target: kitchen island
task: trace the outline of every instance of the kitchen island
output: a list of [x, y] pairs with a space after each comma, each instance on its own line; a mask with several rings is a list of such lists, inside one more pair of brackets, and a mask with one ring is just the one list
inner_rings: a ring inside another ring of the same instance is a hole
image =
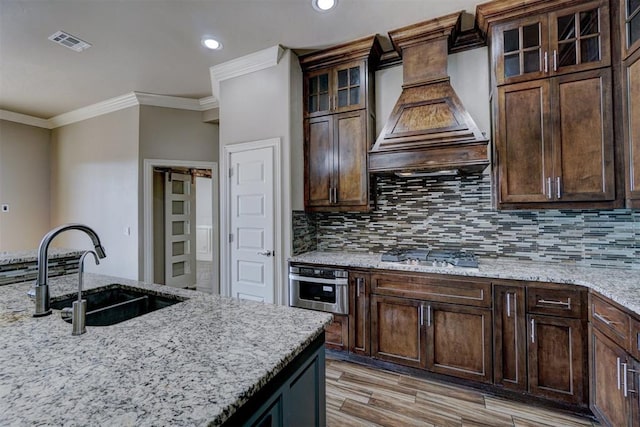
[[[319, 390], [314, 391], [321, 400], [318, 404], [324, 412], [324, 327], [331, 319], [331, 314], [228, 298], [94, 274], [85, 274], [85, 288], [94, 288], [116, 283], [129, 287], [188, 298], [182, 302], [124, 322], [104, 327], [87, 327], [87, 334], [72, 336], [72, 326], [61, 319], [59, 311], [42, 318], [32, 318], [33, 304], [26, 295], [33, 283], [18, 283], [0, 287], [0, 425], [218, 425], [245, 420], [265, 402], [294, 364], [300, 365], [312, 353], [320, 356], [315, 370]], [[49, 279], [52, 299], [73, 293], [77, 288], [77, 274]]]

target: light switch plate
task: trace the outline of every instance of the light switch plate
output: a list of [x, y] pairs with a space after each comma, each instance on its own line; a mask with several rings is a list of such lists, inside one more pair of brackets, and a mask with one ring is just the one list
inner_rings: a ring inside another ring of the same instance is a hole
[[3, 212], [9, 212], [9, 205], [7, 204], [3, 204], [2, 203], [0, 211], [1, 210]]

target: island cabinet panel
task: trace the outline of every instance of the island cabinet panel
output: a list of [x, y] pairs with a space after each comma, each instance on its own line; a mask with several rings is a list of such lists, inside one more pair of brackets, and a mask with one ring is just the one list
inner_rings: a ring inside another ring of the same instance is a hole
[[507, 284], [494, 284], [493, 330], [494, 350], [494, 383], [498, 386], [508, 389], [520, 391], [527, 391], [527, 350], [525, 300], [525, 287], [512, 286]]
[[418, 368], [426, 368], [426, 348], [423, 324], [424, 308], [422, 301], [410, 299], [377, 295], [371, 295], [371, 356], [378, 359]]
[[369, 285], [370, 278], [369, 274], [365, 272], [361, 272], [349, 271], [349, 290], [350, 294], [349, 301], [349, 351], [352, 353], [367, 356], [371, 355], [370, 342], [370, 312], [369, 305], [370, 283]]
[[528, 322], [529, 392], [536, 395], [578, 405], [586, 405], [587, 397], [585, 392], [587, 371], [586, 358], [586, 338], [583, 321], [576, 319], [537, 315], [530, 314], [527, 318]]
[[603, 424], [611, 426], [622, 427], [632, 426], [632, 400], [625, 396], [624, 389], [623, 364], [630, 362], [627, 353], [619, 346], [594, 327], [591, 337], [592, 371], [591, 400], [590, 408]]
[[425, 302], [423, 306], [423, 321], [426, 327], [426, 369], [430, 371], [486, 383], [492, 383], [491, 342], [491, 310], [486, 308], [471, 307], [448, 304]]
[[334, 314], [333, 317], [333, 321], [325, 327], [325, 335], [326, 339], [325, 346], [330, 349], [339, 350], [347, 350], [349, 346], [349, 316]]

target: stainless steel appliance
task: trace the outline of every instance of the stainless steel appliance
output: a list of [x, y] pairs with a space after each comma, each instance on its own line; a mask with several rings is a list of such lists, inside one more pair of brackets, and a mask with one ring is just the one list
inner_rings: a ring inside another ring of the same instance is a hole
[[290, 266], [289, 271], [289, 300], [290, 306], [311, 309], [345, 315], [349, 313], [348, 292], [348, 271], [329, 268], [298, 266]]
[[421, 265], [443, 267], [451, 267], [478, 268], [478, 259], [473, 253], [457, 250], [443, 249], [437, 250], [415, 249], [394, 249], [382, 254], [381, 261], [414, 265]]

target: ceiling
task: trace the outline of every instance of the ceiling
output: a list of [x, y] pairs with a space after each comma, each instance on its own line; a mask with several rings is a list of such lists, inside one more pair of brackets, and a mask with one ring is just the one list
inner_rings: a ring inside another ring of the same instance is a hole
[[[0, 109], [47, 119], [60, 114], [135, 91], [156, 94], [200, 99], [212, 95], [209, 67], [279, 44], [296, 50], [317, 49], [376, 33], [386, 36], [387, 31], [463, 9], [473, 14], [477, 0], [339, 0], [337, 8], [320, 14], [311, 7], [311, 0], [0, 0]], [[47, 37], [59, 30], [63, 30], [92, 44], [91, 48], [83, 52], [76, 52], [49, 41]], [[225, 46], [221, 51], [211, 51], [200, 45], [203, 35], [215, 36]]]

